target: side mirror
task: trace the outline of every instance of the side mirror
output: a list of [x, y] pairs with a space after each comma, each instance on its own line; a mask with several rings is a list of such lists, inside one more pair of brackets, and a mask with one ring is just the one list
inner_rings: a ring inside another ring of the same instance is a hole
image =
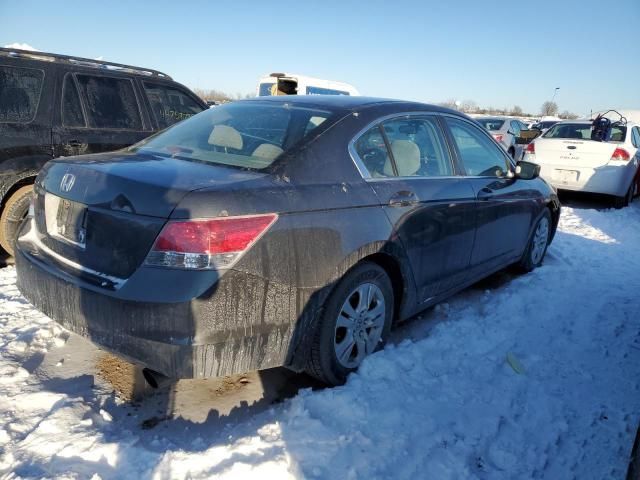
[[515, 133], [510, 130], [509, 131], [508, 129], [507, 134], [514, 135], [515, 137]]
[[522, 160], [519, 160], [516, 165], [515, 174], [516, 178], [527, 180], [531, 180], [539, 177], [541, 168], [540, 165]]

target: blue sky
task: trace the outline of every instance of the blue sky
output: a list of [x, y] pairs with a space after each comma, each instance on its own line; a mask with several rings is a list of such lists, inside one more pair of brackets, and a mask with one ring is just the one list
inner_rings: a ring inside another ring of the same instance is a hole
[[41, 50], [115, 61], [159, 69], [190, 87], [213, 88], [232, 93], [253, 92], [260, 76], [273, 71], [285, 71], [350, 82], [367, 95], [435, 102], [451, 99], [472, 99], [482, 106], [510, 107], [516, 104], [533, 113], [560, 87], [556, 100], [561, 111], [566, 109], [581, 114], [610, 107], [640, 109], [640, 45], [637, 38], [640, 21], [640, 0], [601, 1], [574, 0], [538, 2], [446, 1], [334, 1], [312, 2], [242, 1], [226, 2], [182, 1], [124, 2], [0, 0], [0, 45], [21, 41]]

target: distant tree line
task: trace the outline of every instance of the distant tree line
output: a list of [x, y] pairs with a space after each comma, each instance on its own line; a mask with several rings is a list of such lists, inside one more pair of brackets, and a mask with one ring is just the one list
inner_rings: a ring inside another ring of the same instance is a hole
[[211, 89], [194, 88], [191, 90], [203, 100], [203, 101], [223, 103], [229, 102], [234, 100], [238, 100], [247, 98], [251, 98], [256, 95], [253, 93], [241, 94], [243, 93], [230, 94], [219, 90]]
[[468, 113], [496, 115], [504, 115], [520, 117], [553, 116], [557, 116], [563, 119], [575, 119], [579, 116], [566, 110], [559, 114], [558, 105], [554, 102], [548, 101], [544, 102], [538, 114], [534, 114], [526, 112], [517, 104], [512, 107], [496, 108], [492, 106], [482, 108], [473, 100], [456, 101], [452, 98], [438, 104], [438, 105]]

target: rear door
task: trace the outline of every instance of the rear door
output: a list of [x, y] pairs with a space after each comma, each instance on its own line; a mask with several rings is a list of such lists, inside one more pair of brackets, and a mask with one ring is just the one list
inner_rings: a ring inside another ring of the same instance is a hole
[[471, 184], [476, 198], [476, 233], [471, 260], [471, 265], [475, 274], [490, 271], [505, 264], [521, 254], [527, 242], [530, 227], [537, 209], [537, 190], [527, 188], [526, 181], [515, 179], [511, 173], [512, 168], [511, 160], [501, 148], [493, 142], [487, 133], [473, 123], [457, 117], [444, 117], [460, 164], [464, 169], [466, 177]]
[[474, 193], [468, 180], [456, 174], [449, 150], [436, 116], [428, 115], [404, 115], [384, 122], [373, 127], [361, 136], [353, 145], [369, 177], [368, 181], [376, 193], [401, 242], [404, 246], [411, 264], [417, 288], [418, 302], [424, 302], [464, 281], [467, 274], [474, 237]]
[[152, 133], [152, 128], [143, 118], [140, 100], [136, 92], [133, 80], [125, 76], [78, 72], [65, 72], [60, 81], [61, 101], [57, 103], [56, 120], [53, 130], [55, 156], [69, 156], [117, 150], [136, 143]]

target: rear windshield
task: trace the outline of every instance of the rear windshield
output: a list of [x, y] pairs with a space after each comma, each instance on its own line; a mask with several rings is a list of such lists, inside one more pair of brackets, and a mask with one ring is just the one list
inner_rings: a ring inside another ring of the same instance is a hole
[[[570, 139], [587, 140], [592, 140], [592, 125], [583, 123], [577, 124], [556, 124], [552, 127], [544, 134], [544, 138]], [[618, 142], [622, 142], [625, 140], [626, 132], [626, 126], [618, 126], [612, 128], [607, 141]]]
[[496, 131], [501, 129], [504, 124], [505, 121], [500, 119], [484, 119], [480, 118], [475, 120], [485, 128], [490, 131]]
[[184, 121], [131, 147], [130, 151], [148, 152], [185, 159], [257, 170], [270, 166], [280, 155], [299, 143], [326, 121], [335, 114], [331, 112], [309, 108], [295, 107], [287, 103], [271, 105], [255, 102], [235, 102], [207, 110]]

